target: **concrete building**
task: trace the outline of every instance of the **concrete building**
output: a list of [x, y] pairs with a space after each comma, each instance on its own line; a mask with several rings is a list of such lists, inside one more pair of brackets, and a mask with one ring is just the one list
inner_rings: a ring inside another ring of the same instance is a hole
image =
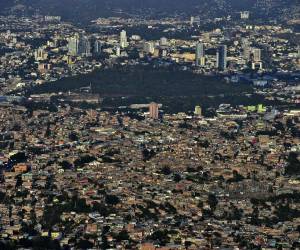
[[153, 102], [151, 104], [150, 102], [149, 109], [149, 117], [153, 119], [158, 119], [159, 115], [159, 105], [157, 103]]
[[202, 110], [201, 106], [195, 106], [194, 114], [197, 116], [202, 116]]
[[120, 47], [122, 48], [126, 48], [128, 46], [127, 35], [127, 34], [125, 30], [122, 30], [120, 33]]
[[196, 66], [204, 66], [205, 64], [205, 57], [204, 44], [200, 42], [199, 41], [196, 45], [196, 56], [195, 54], [196, 60]]
[[226, 45], [222, 45], [218, 48], [217, 55], [217, 68], [221, 71], [222, 71], [226, 70], [227, 66], [227, 47]]

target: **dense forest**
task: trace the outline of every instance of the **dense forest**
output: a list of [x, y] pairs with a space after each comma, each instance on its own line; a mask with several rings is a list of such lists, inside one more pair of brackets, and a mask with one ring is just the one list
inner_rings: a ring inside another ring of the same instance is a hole
[[57, 92], [64, 92], [69, 90], [73, 90], [90, 85], [91, 84], [94, 93], [98, 93], [102, 96], [192, 96], [230, 94], [252, 91], [250, 87], [246, 85], [231, 85], [227, 83], [219, 77], [212, 77], [199, 75], [184, 71], [164, 69], [157, 69], [142, 67], [126, 67], [124, 68], [104, 69], [96, 71], [90, 74], [81, 75], [74, 77], [66, 78], [53, 82], [37, 86], [31, 90], [34, 93]]
[[253, 90], [252, 86], [240, 84], [236, 85], [226, 83], [221, 77], [211, 77], [194, 74], [189, 72], [166, 69], [156, 69], [145, 67], [102, 69], [87, 75], [82, 75], [74, 77], [62, 79], [55, 82], [48, 83], [34, 87], [27, 94], [51, 93], [66, 92], [70, 90], [76, 92], [82, 87], [91, 85], [93, 93], [97, 93], [103, 100], [100, 108], [107, 109], [114, 109], [120, 106], [127, 106], [134, 103], [147, 103], [155, 101], [163, 104], [163, 110], [168, 113], [179, 112], [183, 111], [185, 112], [193, 110], [196, 105], [201, 105], [209, 114], [208, 108], [217, 106], [222, 103], [229, 103], [233, 105], [255, 105], [259, 103], [269, 104], [264, 99], [264, 97], [253, 94]]

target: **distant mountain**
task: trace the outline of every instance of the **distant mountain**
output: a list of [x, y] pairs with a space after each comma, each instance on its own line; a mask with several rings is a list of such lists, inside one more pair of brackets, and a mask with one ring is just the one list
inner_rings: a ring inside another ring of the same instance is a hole
[[65, 20], [86, 21], [100, 17], [141, 14], [148, 16], [170, 16], [180, 14], [210, 16], [210, 17], [231, 14], [235, 13], [242, 10], [249, 10], [256, 15], [264, 15], [267, 17], [289, 17], [294, 14], [299, 16], [300, 8], [299, 10], [300, 0], [0, 0], [0, 12], [5, 13], [15, 13], [32, 14], [37, 13], [42, 14], [61, 15]]

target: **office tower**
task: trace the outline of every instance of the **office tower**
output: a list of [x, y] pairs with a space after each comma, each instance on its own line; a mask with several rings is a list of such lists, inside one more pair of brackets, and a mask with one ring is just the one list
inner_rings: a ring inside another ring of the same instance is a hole
[[250, 59], [251, 52], [250, 43], [247, 38], [242, 38], [241, 43], [242, 48], [243, 52], [242, 57], [243, 55], [243, 58], [247, 61], [251, 60]]
[[116, 56], [119, 57], [121, 56], [121, 50], [120, 46], [117, 46], [116, 49]]
[[154, 45], [152, 42], [147, 42], [145, 43], [144, 44], [144, 51], [149, 54], [153, 54], [154, 52], [154, 48], [155, 50]]
[[194, 24], [194, 17], [192, 15], [190, 18], [190, 25], [193, 26]]
[[217, 55], [217, 68], [221, 71], [222, 71], [226, 70], [227, 66], [227, 47], [226, 45], [222, 45], [218, 48]]
[[243, 11], [239, 13], [241, 14], [240, 15], [241, 19], [249, 19], [250, 13], [249, 11]]
[[243, 49], [243, 58], [247, 61], [249, 61], [251, 53], [250, 47], [248, 46], [244, 46]]
[[45, 16], [44, 19], [46, 22], [60, 22], [61, 20], [61, 16]]
[[49, 70], [51, 70], [52, 66], [51, 64], [43, 63], [39, 63], [38, 66], [38, 70], [40, 73], [44, 73], [48, 71]]
[[191, 16], [190, 21], [190, 25], [193, 26], [194, 24], [199, 25], [200, 23], [200, 17], [199, 16], [193, 17], [195, 16]]
[[138, 41], [142, 40], [141, 39], [141, 36], [137, 35], [132, 35], [131, 38], [131, 40]]
[[120, 33], [120, 44], [121, 48], [126, 48], [128, 45], [127, 39], [127, 35], [125, 30], [122, 30]]
[[159, 48], [155, 48], [154, 51], [153, 56], [155, 57], [159, 57], [160, 56], [160, 52]]
[[79, 42], [79, 49], [78, 54], [82, 56], [90, 56], [91, 54], [91, 45], [89, 40], [88, 37], [82, 36], [84, 37], [80, 37]]
[[160, 37], [160, 46], [167, 46], [168, 45], [168, 41], [166, 37], [162, 37], [161, 39]]
[[93, 48], [93, 52], [95, 55], [99, 55], [101, 52], [101, 46], [102, 48], [101, 43], [101, 42], [97, 40], [95, 40]]
[[76, 35], [68, 39], [68, 54], [74, 56], [90, 56], [91, 54], [91, 45], [89, 40], [88, 37], [77, 34]]
[[45, 49], [41, 48], [39, 48], [35, 51], [34, 56], [36, 61], [42, 61], [47, 59], [48, 57], [48, 53], [43, 50]]
[[261, 49], [257, 48], [255, 48], [252, 50], [253, 56], [253, 61], [256, 62], [260, 62], [261, 60]]
[[202, 110], [201, 106], [195, 106], [194, 114], [197, 116], [202, 116]]
[[159, 56], [162, 57], [166, 57], [167, 55], [167, 50], [165, 49], [160, 49], [159, 52]]
[[149, 117], [153, 119], [158, 119], [159, 113], [159, 107], [157, 103], [153, 102], [151, 104], [150, 102], [149, 109]]
[[72, 56], [77, 56], [78, 54], [79, 48], [79, 44], [80, 38], [78, 34], [76, 34], [76, 35], [68, 39], [68, 54]]
[[205, 62], [205, 56], [204, 47], [203, 43], [199, 42], [196, 45], [196, 56], [195, 54], [196, 62], [196, 66], [204, 66]]

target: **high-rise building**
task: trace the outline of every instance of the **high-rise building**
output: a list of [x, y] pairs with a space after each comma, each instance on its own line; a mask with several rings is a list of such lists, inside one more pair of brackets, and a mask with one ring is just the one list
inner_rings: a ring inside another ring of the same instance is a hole
[[131, 38], [131, 40], [138, 41], [142, 40], [141, 39], [141, 36], [137, 35], [132, 35]]
[[79, 48], [79, 44], [80, 38], [78, 34], [76, 34], [76, 35], [68, 39], [68, 51], [69, 55], [73, 56], [77, 56], [78, 54]]
[[253, 48], [252, 52], [253, 56], [253, 61], [256, 62], [260, 62], [261, 60], [261, 49], [257, 48]]
[[99, 55], [101, 52], [101, 48], [102, 46], [100, 41], [96, 40], [95, 39], [93, 48], [93, 52], [95, 55]]
[[190, 19], [190, 25], [193, 26], [194, 24], [194, 16], [191, 16]]
[[241, 14], [240, 15], [241, 19], [249, 19], [250, 13], [249, 11], [243, 11], [239, 13]]
[[168, 39], [166, 37], [162, 37], [161, 39], [160, 37], [160, 46], [167, 46], [168, 44]]
[[202, 110], [201, 106], [195, 106], [194, 114], [197, 116], [202, 116]]
[[157, 103], [153, 102], [149, 104], [149, 117], [153, 119], [158, 119], [159, 115], [159, 105]]
[[61, 16], [45, 16], [44, 19], [46, 22], [60, 22], [61, 20]]
[[154, 44], [151, 42], [148, 42], [144, 43], [144, 51], [149, 54], [153, 54], [155, 49]]
[[162, 57], [166, 57], [167, 55], [167, 50], [165, 49], [160, 49], [159, 52], [159, 56]]
[[76, 56], [90, 56], [91, 54], [91, 45], [89, 40], [88, 37], [79, 35], [80, 34], [76, 34], [76, 35], [68, 39], [68, 51], [69, 55]]
[[205, 57], [204, 44], [200, 42], [199, 41], [196, 45], [196, 56], [195, 54], [196, 62], [196, 66], [204, 66], [205, 62]]
[[244, 46], [243, 49], [243, 58], [247, 61], [249, 61], [251, 53], [250, 47], [248, 46]]
[[194, 24], [199, 25], [200, 23], [200, 17], [198, 16], [191, 16], [190, 19], [190, 25], [193, 26]]
[[42, 61], [47, 59], [48, 58], [48, 54], [43, 48], [39, 48], [35, 51], [34, 56], [36, 61]]
[[121, 56], [121, 50], [120, 46], [117, 46], [116, 49], [116, 56], [119, 57]]
[[248, 62], [250, 59], [251, 52], [250, 43], [247, 38], [242, 38], [241, 43], [242, 48], [243, 52], [242, 56], [243, 56], [244, 59]]
[[227, 66], [227, 47], [226, 45], [223, 45], [219, 46], [217, 53], [217, 68], [221, 71], [222, 71], [226, 70]]
[[84, 37], [81, 37], [79, 44], [79, 54], [82, 56], [90, 56], [91, 54], [91, 45], [89, 40], [88, 37], [82, 36]]
[[127, 34], [125, 30], [122, 30], [120, 33], [120, 44], [121, 48], [126, 48], [128, 45], [127, 38]]

